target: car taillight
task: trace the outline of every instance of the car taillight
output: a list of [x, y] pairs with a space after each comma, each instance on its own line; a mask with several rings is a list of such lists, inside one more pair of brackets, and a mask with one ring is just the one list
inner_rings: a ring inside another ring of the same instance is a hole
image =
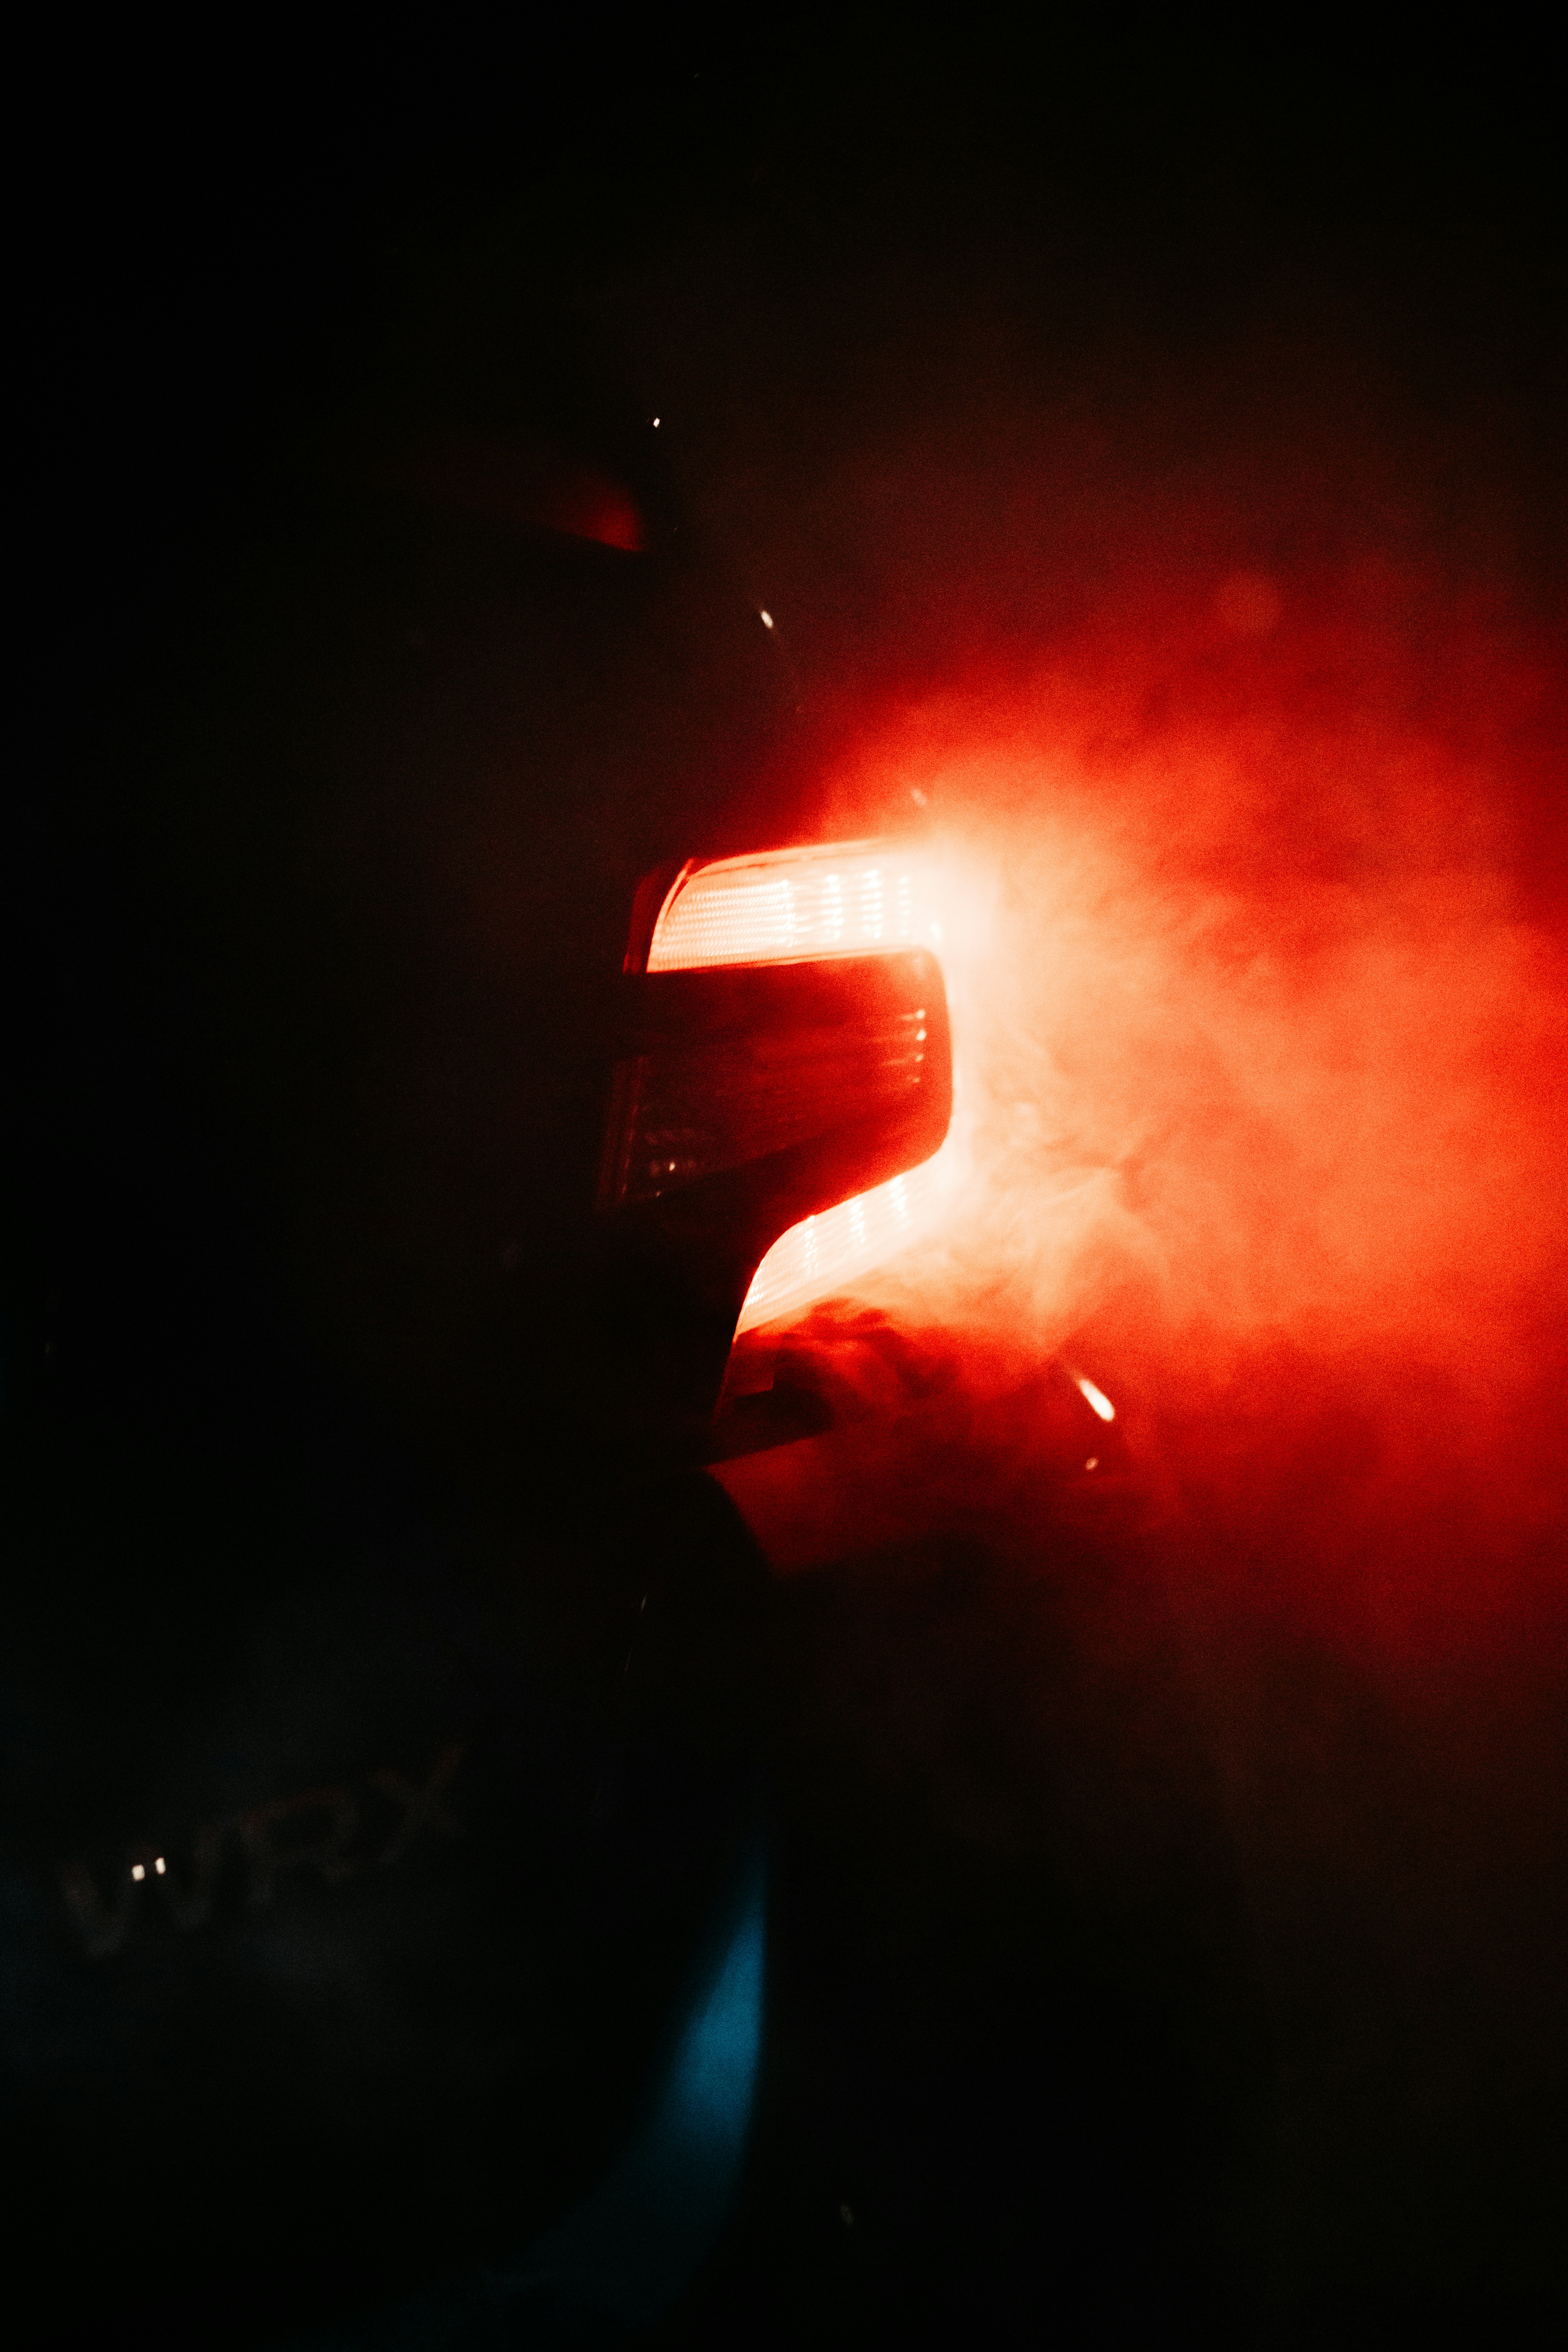
[[912, 1116], [922, 1140], [929, 1125], [925, 1099], [933, 1083], [944, 1092], [949, 1082], [945, 1000], [934, 959], [921, 951], [879, 957], [679, 973], [645, 981], [622, 1043], [635, 1049], [620, 1058], [599, 1202], [608, 1210], [656, 1200], [711, 1176], [803, 1147], [852, 1120], [901, 1129]]
[[710, 1410], [736, 1328], [770, 1319], [875, 1264], [912, 1234], [932, 1187], [929, 1166], [947, 1134], [952, 1110], [951, 1048], [936, 923], [924, 901], [915, 858], [892, 843], [859, 842], [696, 864], [648, 878], [634, 909], [612, 1101], [597, 1197], [631, 1286], [691, 1339], [699, 1329]]
[[831, 1290], [837, 1290], [895, 1254], [920, 1231], [932, 1206], [939, 1181], [934, 1157], [887, 1181], [790, 1227], [770, 1248], [751, 1281], [737, 1326], [737, 1335], [768, 1322]]
[[935, 944], [938, 928], [922, 905], [912, 858], [888, 844], [869, 841], [687, 865], [677, 877], [657, 915], [645, 962], [647, 971], [702, 969], [871, 953]]

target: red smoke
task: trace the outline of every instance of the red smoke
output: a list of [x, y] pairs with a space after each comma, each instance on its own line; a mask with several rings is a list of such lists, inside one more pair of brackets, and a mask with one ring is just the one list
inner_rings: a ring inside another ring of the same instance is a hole
[[[1118, 311], [1098, 281], [1054, 260], [892, 263], [873, 238], [825, 286], [760, 283], [739, 338], [731, 252], [719, 257], [724, 303], [700, 279], [659, 291], [657, 376], [692, 438], [691, 484], [742, 572], [816, 731], [817, 782], [789, 811], [794, 838], [846, 839], [913, 819], [931, 824], [952, 917], [944, 951], [975, 1171], [941, 1234], [862, 1290], [961, 1377], [947, 1505], [968, 1511], [1029, 1454], [1021, 1383], [1066, 1344], [1113, 1398], [1173, 1529], [1185, 1529], [1220, 1579], [1391, 1657], [1537, 1632], [1560, 1583], [1568, 1327], [1568, 817], [1563, 772], [1568, 705], [1554, 427], [1487, 376], [1487, 354], [1424, 343], [1415, 307], [1281, 280], [1225, 324]], [[731, 1485], [779, 1512], [763, 1535], [803, 1559], [893, 1526], [899, 1513], [870, 1467], [867, 1437], [737, 1469]], [[929, 1516], [940, 1509], [930, 1449], [908, 1472]]]
[[[1102, 158], [1043, 199], [880, 181], [857, 210], [714, 237], [626, 303], [674, 454], [814, 732], [805, 791], [759, 795], [757, 839], [846, 840], [914, 818], [930, 824], [947, 891], [946, 965], [973, 1171], [940, 1233], [783, 1337], [838, 1409], [831, 1433], [724, 1465], [721, 1475], [782, 1571], [841, 1565], [799, 1591], [800, 1614], [823, 1649], [798, 1733], [818, 1772], [825, 1844], [870, 1786], [896, 1792], [876, 1823], [929, 1822], [918, 1851], [1004, 1855], [1019, 1885], [1058, 1881], [1145, 1967], [1168, 1969], [1194, 1874], [1166, 1805], [1184, 1788], [1232, 1857], [1247, 1960], [1215, 1969], [1226, 2044], [1258, 2051], [1237, 2266], [1268, 2274], [1267, 2301], [1342, 2286], [1352, 2333], [1361, 2280], [1424, 2288], [1410, 2310], [1448, 2309], [1450, 2281], [1552, 2282], [1562, 2070], [1565, 1458], [1568, 837], [1559, 273], [1531, 263], [1543, 208], [1500, 235], [1425, 237], [1422, 189], [1401, 186], [1397, 236], [1343, 194], [1343, 234], [1259, 212], [1238, 180], [1210, 207], [1183, 201], [1197, 145], [1166, 186], [1151, 173], [1123, 214]], [[1064, 1356], [1114, 1400], [1128, 1472], [1085, 1407], [1072, 1458]], [[932, 1955], [973, 1885], [933, 1872]], [[1342, 170], [1315, 126], [1306, 211]], [[1332, 2336], [1337, 2301], [1299, 2323]]]
[[[1428, 570], [1367, 558], [1337, 567], [1186, 576], [1168, 561], [1107, 586], [1093, 616], [1035, 661], [1013, 656], [923, 696], [901, 694], [838, 760], [824, 818], [836, 830], [908, 810], [912, 792], [931, 810], [971, 1173], [937, 1238], [864, 1286], [866, 1297], [959, 1361], [982, 1454], [1026, 1456], [1030, 1432], [1016, 1400], [1030, 1366], [1070, 1341], [1121, 1402], [1145, 1471], [1212, 1555], [1272, 1552], [1272, 1599], [1340, 1633], [1420, 1648], [1489, 1641], [1552, 1592], [1563, 1465], [1555, 1383], [1563, 1370], [1568, 974], [1552, 901], [1560, 674], [1550, 646], [1498, 595], [1456, 590]], [[850, 1471], [860, 1533], [876, 1529], [864, 1455]], [[752, 1497], [791, 1478], [784, 1461], [752, 1472]], [[831, 1441], [802, 1469], [830, 1475]]]

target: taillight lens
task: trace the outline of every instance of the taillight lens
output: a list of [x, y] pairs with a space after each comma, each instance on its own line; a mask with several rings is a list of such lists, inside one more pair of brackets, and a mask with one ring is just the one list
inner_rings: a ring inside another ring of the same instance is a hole
[[941, 935], [916, 853], [898, 844], [864, 841], [720, 860], [650, 876], [639, 892], [627, 950], [612, 1104], [598, 1193], [623, 1297], [638, 1301], [644, 1336], [688, 1328], [689, 1389], [720, 1379], [735, 1329], [778, 1318], [880, 1262], [914, 1235], [939, 1192], [946, 1163], [935, 1164], [952, 1118], [952, 1076], [945, 987], [936, 952]]
[[795, 963], [788, 971], [729, 969], [700, 974], [689, 970], [646, 984], [639, 1017], [628, 1041], [638, 1049], [618, 1062], [608, 1150], [601, 1179], [600, 1205], [607, 1210], [656, 1200], [714, 1176], [805, 1146], [850, 1122], [897, 1128], [922, 1110], [921, 1097], [933, 1086], [947, 1090], [949, 1051], [941, 974], [930, 955], [909, 951], [880, 957]]
[[913, 857], [887, 843], [863, 841], [818, 848], [796, 849], [689, 866], [678, 876], [658, 913], [646, 961], [649, 972], [858, 955], [936, 944], [937, 928], [924, 905]]
[[942, 1182], [944, 1151], [915, 1168], [789, 1228], [768, 1251], [748, 1287], [736, 1334], [776, 1318], [845, 1285], [893, 1255], [921, 1231], [934, 1206]]

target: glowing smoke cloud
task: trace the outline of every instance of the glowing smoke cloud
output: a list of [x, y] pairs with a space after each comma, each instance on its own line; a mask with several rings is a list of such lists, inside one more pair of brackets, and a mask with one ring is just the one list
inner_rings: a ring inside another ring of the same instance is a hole
[[[1374, 575], [1296, 587], [1228, 578], [1202, 603], [1088, 639], [1029, 675], [984, 679], [896, 711], [835, 778], [834, 822], [920, 789], [939, 816], [931, 888], [942, 906], [958, 1093], [953, 1147], [964, 1168], [938, 1234], [858, 1286], [862, 1298], [958, 1346], [969, 1388], [997, 1397], [1089, 1320], [1115, 1335], [1101, 1379], [1134, 1382], [1153, 1413], [1219, 1412], [1233, 1445], [1271, 1447], [1337, 1383], [1371, 1426], [1386, 1503], [1484, 1517], [1503, 1549], [1538, 1539], [1557, 1508], [1558, 1467], [1537, 1384], [1563, 1356], [1565, 964], [1549, 914], [1532, 898], [1519, 848], [1534, 810], [1528, 729], [1550, 713], [1552, 683], [1519, 632], [1448, 619], [1460, 693], [1386, 676], [1368, 709], [1354, 691], [1356, 662], [1430, 583]], [[990, 1435], [1013, 1451], [1028, 1440], [1002, 1415]], [[1453, 1619], [1458, 1639], [1473, 1630], [1474, 1590]]]
[[[970, 1394], [996, 1397], [1091, 1321], [1108, 1353], [1083, 1358], [1139, 1443], [1153, 1420], [1206, 1414], [1208, 1467], [1233, 1444], [1269, 1455], [1319, 1412], [1358, 1414], [1385, 1495], [1414, 1511], [1458, 1486], [1518, 1564], [1554, 1521], [1563, 1466], [1550, 1384], [1568, 1361], [1564, 746], [1568, 668], [1528, 443], [1454, 393], [1407, 378], [1386, 302], [1330, 312], [1300, 285], [1201, 332], [1115, 318], [1097, 284], [1016, 255], [995, 222], [942, 260], [847, 242], [831, 281], [778, 289], [760, 269], [744, 342], [733, 336], [735, 254], [721, 256], [723, 300], [697, 274], [658, 291], [660, 381], [686, 377], [709, 436], [691, 479], [765, 596], [815, 730], [787, 820], [789, 838], [833, 840], [929, 822], [942, 890], [961, 1133], [970, 1167], [939, 1234], [859, 1286], [859, 1296], [960, 1352]], [[1028, 1430], [999, 1411], [990, 1437], [1016, 1452]]]

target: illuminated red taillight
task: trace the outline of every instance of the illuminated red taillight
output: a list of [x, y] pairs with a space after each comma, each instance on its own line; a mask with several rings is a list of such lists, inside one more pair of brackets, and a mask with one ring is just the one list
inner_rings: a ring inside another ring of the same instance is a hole
[[953, 1099], [946, 995], [936, 949], [941, 936], [915, 854], [899, 844], [864, 841], [699, 863], [648, 878], [634, 913], [610, 1119], [599, 1185], [599, 1208], [614, 1221], [623, 1258], [668, 1317], [689, 1311], [728, 1347], [735, 1329], [775, 1318], [883, 1260], [915, 1233], [938, 1189], [932, 1161], [947, 1134]]
[[685, 867], [671, 885], [655, 920], [645, 968], [651, 972], [864, 954], [936, 944], [940, 932], [922, 899], [914, 857], [889, 843], [866, 841], [725, 859]]
[[942, 1179], [941, 1153], [893, 1179], [794, 1224], [773, 1244], [759, 1265], [747, 1292], [737, 1328], [738, 1334], [789, 1313], [810, 1300], [838, 1289], [894, 1255], [921, 1231], [934, 1206]]
[[[858, 841], [691, 862], [642, 898], [626, 966], [651, 975], [877, 958], [868, 972], [908, 972], [911, 982], [890, 1010], [885, 994], [869, 1024], [847, 1014], [816, 1034], [796, 1033], [793, 1069], [776, 1048], [760, 1063], [754, 1042], [740, 1046], [711, 1036], [680, 1066], [622, 1065], [616, 1120], [622, 1156], [600, 1200], [632, 1198], [783, 1145], [808, 1118], [821, 1118], [825, 1094], [836, 1118], [855, 1103], [864, 1114], [885, 1105], [900, 1083], [921, 1082], [930, 1026], [940, 1022], [942, 1083], [948, 1084], [945, 999], [940, 978], [922, 982], [942, 936], [916, 849], [890, 840]], [[771, 1245], [747, 1291], [739, 1328], [773, 1319], [879, 1264], [911, 1238], [930, 1211], [939, 1177], [928, 1157], [890, 1179], [795, 1223]]]

